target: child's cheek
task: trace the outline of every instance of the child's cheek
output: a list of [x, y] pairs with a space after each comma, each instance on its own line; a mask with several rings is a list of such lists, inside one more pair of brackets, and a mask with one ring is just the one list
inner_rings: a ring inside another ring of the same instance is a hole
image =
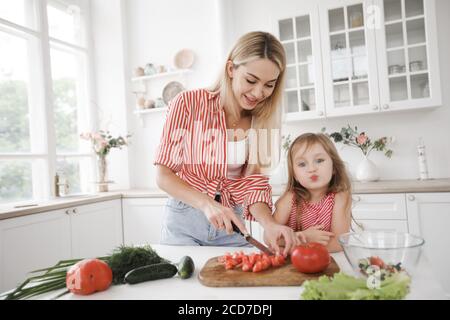
[[307, 181], [307, 176], [305, 172], [301, 168], [297, 168], [295, 171], [295, 177], [298, 182], [302, 185], [306, 185], [305, 184]]

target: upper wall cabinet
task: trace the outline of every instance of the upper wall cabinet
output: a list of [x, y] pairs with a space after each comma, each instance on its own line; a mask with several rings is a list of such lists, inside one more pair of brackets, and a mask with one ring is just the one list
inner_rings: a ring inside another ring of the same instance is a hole
[[286, 50], [288, 61], [285, 92], [283, 101], [286, 121], [390, 111], [438, 106], [442, 105], [438, 59], [434, 0], [323, 0], [317, 6], [291, 13], [290, 17], [276, 17], [278, 35]]
[[325, 111], [322, 74], [319, 23], [317, 8], [312, 6], [312, 9], [304, 8], [294, 16], [277, 18], [277, 26], [279, 38], [284, 46], [287, 57], [287, 63], [285, 85], [285, 89], [283, 99], [284, 111], [287, 120], [295, 120], [325, 117]]
[[325, 99], [327, 116], [355, 114], [377, 111], [379, 107], [378, 79], [376, 58], [375, 34], [370, 28], [369, 6], [370, 2], [358, 0], [348, 0], [344, 1], [324, 1], [319, 8], [320, 16], [320, 25], [322, 44], [322, 58], [324, 78]]
[[435, 0], [374, 0], [373, 5], [375, 10], [379, 11], [380, 20], [375, 29], [376, 34], [380, 93], [380, 104], [383, 110], [396, 110], [436, 106], [442, 105], [441, 94], [438, 53]]

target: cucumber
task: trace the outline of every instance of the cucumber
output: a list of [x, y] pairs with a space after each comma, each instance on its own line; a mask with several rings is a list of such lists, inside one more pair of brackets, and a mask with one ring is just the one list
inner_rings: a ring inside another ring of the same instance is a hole
[[148, 265], [133, 269], [126, 274], [124, 278], [126, 283], [130, 284], [134, 284], [147, 281], [160, 279], [169, 278], [173, 277], [177, 272], [177, 267], [169, 263], [159, 263], [157, 264]]
[[191, 277], [194, 272], [195, 268], [195, 266], [192, 258], [188, 256], [183, 256], [178, 264], [178, 275], [179, 275], [181, 279], [186, 279]]

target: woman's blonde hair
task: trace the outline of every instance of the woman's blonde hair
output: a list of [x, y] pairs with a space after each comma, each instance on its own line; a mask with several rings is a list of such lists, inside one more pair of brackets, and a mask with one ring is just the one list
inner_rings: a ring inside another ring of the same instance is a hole
[[[281, 122], [281, 109], [280, 104], [282, 98], [285, 74], [286, 62], [286, 57], [284, 47], [276, 37], [266, 32], [256, 31], [247, 33], [240, 38], [230, 52], [226, 61], [231, 61], [235, 69], [249, 62], [259, 59], [267, 59], [276, 64], [280, 71], [279, 75], [271, 95], [258, 105], [250, 113], [253, 118], [252, 125], [253, 132], [257, 131], [257, 138], [251, 136], [250, 143], [250, 154], [249, 165], [247, 169], [247, 173], [259, 172], [269, 173], [271, 168], [275, 168], [279, 161], [281, 142], [280, 132]], [[237, 104], [232, 89], [232, 81], [227, 71], [227, 62], [225, 65], [218, 80], [210, 90], [220, 94], [221, 103], [234, 118], [239, 118], [238, 108], [231, 108]], [[257, 140], [261, 139], [262, 129], [267, 129], [266, 133], [268, 138], [267, 145], [262, 148], [258, 148], [263, 142]], [[262, 159], [269, 159], [268, 163], [263, 163]]]
[[351, 184], [349, 176], [344, 163], [331, 140], [324, 134], [319, 133], [305, 133], [296, 138], [291, 145], [288, 152], [288, 182], [286, 192], [293, 191], [298, 200], [310, 200], [311, 196], [308, 190], [304, 187], [295, 179], [293, 163], [294, 152], [301, 146], [305, 146], [305, 151], [315, 144], [320, 144], [331, 158], [333, 165], [333, 173], [332, 178], [328, 186], [327, 192], [339, 192], [346, 191], [351, 195]]

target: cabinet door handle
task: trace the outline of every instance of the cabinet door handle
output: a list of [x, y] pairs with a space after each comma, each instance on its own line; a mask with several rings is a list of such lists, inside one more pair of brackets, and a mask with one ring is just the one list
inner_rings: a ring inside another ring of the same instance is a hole
[[353, 197], [353, 201], [358, 202], [361, 200], [360, 196], [353, 196], [352, 199]]
[[68, 209], [66, 209], [65, 212], [65, 214], [69, 215], [70, 214], [70, 210]]
[[71, 211], [75, 214], [77, 213], [77, 209], [75, 208]]
[[414, 201], [415, 200], [415, 196], [413, 195], [409, 195], [408, 198], [409, 201]]
[[383, 107], [383, 109], [387, 110], [388, 108], [389, 110], [389, 105], [388, 104], [384, 104]]
[[380, 108], [376, 105], [373, 105], [372, 107], [374, 111], [378, 110]]
[[319, 111], [318, 114], [319, 116], [323, 116], [324, 114], [324, 112], [323, 111]]

